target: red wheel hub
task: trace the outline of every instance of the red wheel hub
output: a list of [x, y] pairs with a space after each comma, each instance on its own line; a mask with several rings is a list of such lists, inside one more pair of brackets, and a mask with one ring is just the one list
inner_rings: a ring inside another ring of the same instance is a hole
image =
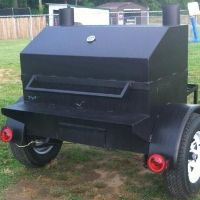
[[2, 141], [3, 142], [10, 142], [13, 138], [13, 130], [11, 128], [7, 127], [6, 127], [2, 129], [0, 133], [0, 138]]
[[165, 157], [159, 154], [153, 154], [148, 158], [147, 163], [147, 165], [150, 170], [155, 173], [160, 173], [164, 172], [167, 168], [168, 167], [168, 163], [166, 159], [164, 158]]

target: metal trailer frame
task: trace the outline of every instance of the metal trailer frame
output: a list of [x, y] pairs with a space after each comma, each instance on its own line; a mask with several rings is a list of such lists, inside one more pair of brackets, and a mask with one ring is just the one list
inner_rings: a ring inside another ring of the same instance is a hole
[[[127, 57], [125, 52], [115, 53], [109, 58], [100, 49], [94, 55], [102, 55], [102, 58], [90, 57], [80, 57], [78, 58], [70, 56], [63, 56], [53, 55], [54, 51], [44, 40], [44, 38], [50, 38], [57, 33], [64, 36], [65, 31], [73, 32], [74, 28], [54, 27], [46, 28], [21, 54], [22, 77], [24, 97], [15, 104], [2, 109], [2, 113], [8, 117], [26, 125], [27, 134], [69, 141], [84, 144], [103, 147], [116, 148], [138, 152], [147, 155], [157, 152], [162, 153], [175, 164], [177, 159], [174, 153], [171, 149], [178, 149], [181, 134], [174, 130], [172, 137], [177, 142], [166, 149], [162, 146], [154, 145], [155, 135], [157, 124], [161, 124], [160, 118], [167, 119], [168, 112], [172, 112], [170, 108], [176, 113], [180, 111], [183, 115], [178, 123], [182, 126], [182, 117], [192, 110], [198, 112], [198, 106], [185, 105], [187, 97], [190, 93], [194, 93], [194, 104], [197, 103], [198, 85], [187, 84], [187, 59], [183, 57], [187, 55], [187, 26], [178, 26], [176, 27], [131, 27], [131, 32], [136, 38], [143, 37], [147, 34], [155, 41], [162, 37], [160, 45], [157, 41], [156, 51], [154, 46], [148, 47], [150, 50], [144, 53], [138, 48], [139, 53], [135, 55], [143, 59], [132, 59]], [[96, 37], [100, 37], [98, 31], [102, 30], [107, 31], [108, 37], [113, 34], [112, 28], [119, 30], [117, 32], [123, 31], [129, 33], [130, 27], [97, 27], [99, 26], [89, 27], [74, 27], [83, 32], [96, 32]], [[178, 51], [177, 58], [167, 61], [161, 71], [159, 68], [160, 64], [157, 60], [158, 56], [162, 59], [168, 51]], [[63, 52], [71, 55], [70, 51], [78, 55], [81, 52], [75, 53], [76, 49], [68, 49], [63, 46]], [[81, 68], [87, 68], [88, 64], [94, 67], [87, 71], [88, 76], [82, 74]], [[60, 71], [54, 72], [56, 63], [60, 63]], [[112, 65], [116, 65], [116, 71], [112, 72], [108, 70]], [[85, 50], [84, 54], [90, 54], [88, 47], [83, 43]], [[147, 61], [141, 57], [148, 54], [152, 57]], [[169, 40], [177, 44], [171, 49]], [[146, 74], [146, 66], [149, 66], [150, 75]], [[74, 67], [65, 68], [65, 65], [72, 65], [68, 63], [73, 63]], [[119, 63], [123, 63], [124, 69], [120, 68]], [[132, 46], [127, 47], [127, 51], [131, 51]], [[177, 37], [173, 36], [176, 32], [180, 32]], [[38, 49], [40, 42], [42, 49]], [[136, 66], [130, 68], [131, 63]], [[119, 54], [122, 58], [116, 58]], [[129, 74], [123, 72], [128, 70]], [[61, 38], [57, 38], [58, 43]], [[73, 40], [70, 45], [74, 45]], [[166, 49], [165, 44], [169, 44]], [[155, 53], [151, 54], [152, 49]], [[48, 68], [49, 72], [44, 71]], [[163, 136], [166, 142], [166, 136]], [[36, 67], [40, 65], [44, 67]], [[155, 94], [159, 91], [159, 95]]]

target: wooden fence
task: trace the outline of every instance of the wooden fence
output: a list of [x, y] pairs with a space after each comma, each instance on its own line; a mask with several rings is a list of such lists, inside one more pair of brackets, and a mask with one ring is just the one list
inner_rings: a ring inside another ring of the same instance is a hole
[[13, 39], [27, 39], [27, 38], [31, 39], [35, 37], [46, 25], [47, 24], [46, 20], [46, 16], [45, 15], [43, 16], [34, 16], [6, 17], [0, 17], [0, 40]]

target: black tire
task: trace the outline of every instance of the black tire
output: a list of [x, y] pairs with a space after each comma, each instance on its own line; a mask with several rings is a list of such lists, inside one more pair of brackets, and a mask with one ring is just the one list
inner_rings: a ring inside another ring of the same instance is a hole
[[198, 192], [200, 188], [200, 178], [197, 177], [197, 181], [194, 183], [191, 182], [189, 177], [188, 168], [188, 164], [191, 156], [189, 152], [190, 151], [191, 143], [193, 142], [193, 138], [196, 133], [200, 130], [200, 115], [195, 113], [193, 114], [192, 114], [187, 123], [183, 133], [179, 150], [177, 164], [175, 168], [171, 169], [169, 169], [163, 174], [166, 181], [167, 187], [169, 191], [172, 195], [178, 199], [188, 199]]
[[[27, 167], [32, 168], [45, 166], [47, 164], [56, 157], [60, 150], [62, 145], [62, 141], [50, 139], [45, 145], [47, 146], [45, 147], [51, 146], [50, 150], [46, 153], [42, 154], [41, 153], [37, 153], [35, 149], [36, 147], [33, 145], [31, 145], [27, 147], [20, 147], [16, 144], [11, 142], [10, 144], [10, 148], [13, 155], [18, 161]], [[30, 140], [27, 140], [23, 142], [26, 144], [31, 141]]]

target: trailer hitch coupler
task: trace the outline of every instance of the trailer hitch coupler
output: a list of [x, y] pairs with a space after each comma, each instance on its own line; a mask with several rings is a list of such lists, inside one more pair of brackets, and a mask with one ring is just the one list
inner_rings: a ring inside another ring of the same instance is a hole
[[0, 138], [2, 142], [8, 142], [12, 141], [13, 137], [13, 130], [12, 129], [8, 127], [4, 127], [1, 131], [0, 134]]
[[165, 157], [159, 154], [153, 154], [148, 158], [147, 163], [147, 165], [150, 170], [151, 171], [155, 173], [161, 173], [165, 171], [168, 167], [168, 161], [164, 158]]

